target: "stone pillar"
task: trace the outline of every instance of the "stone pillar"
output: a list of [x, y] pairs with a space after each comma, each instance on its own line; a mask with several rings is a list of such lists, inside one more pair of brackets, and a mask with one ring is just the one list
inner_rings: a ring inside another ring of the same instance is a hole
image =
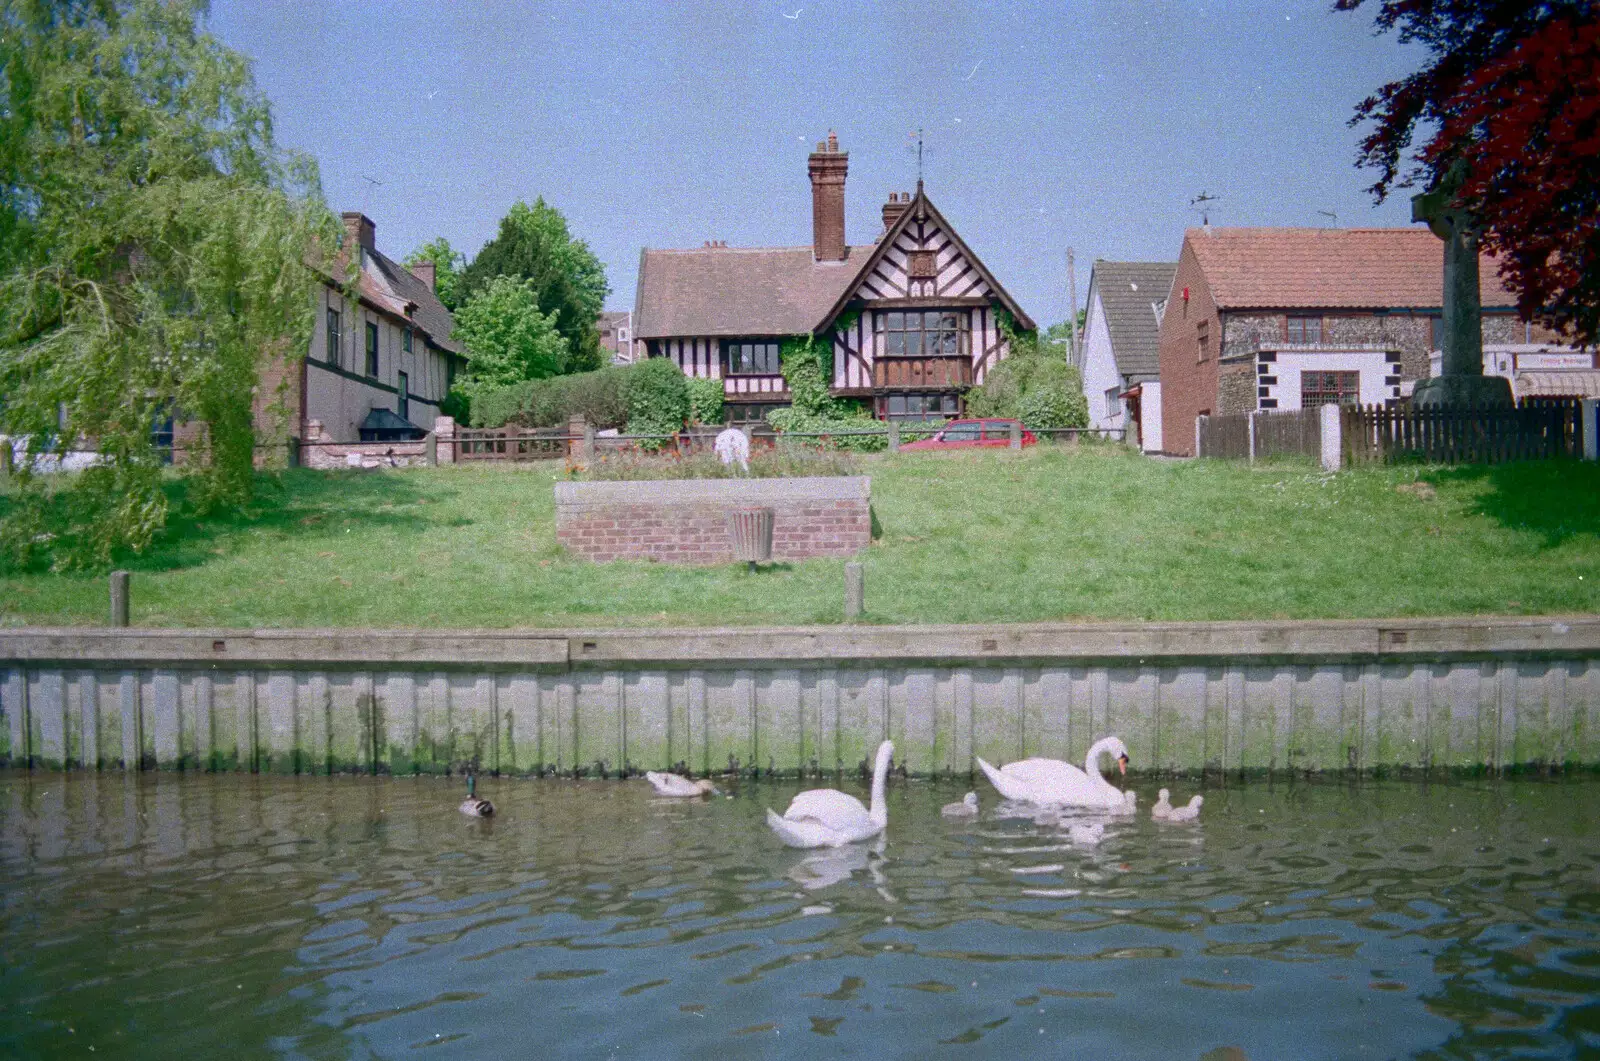
[[585, 417], [580, 414], [571, 417], [567, 426], [567, 433], [569, 437], [568, 452], [571, 459], [579, 461], [588, 461], [592, 454], [592, 437], [588, 432], [588, 425]]
[[1251, 411], [1247, 417], [1247, 429], [1248, 461], [1253, 463], [1257, 457], [1257, 418], [1260, 411]]
[[1016, 450], [1020, 450], [1022, 445], [1021, 436], [1021, 426], [1019, 422], [1014, 421], [1010, 424], [1009, 431], [1009, 448]]
[[1194, 457], [1200, 457], [1205, 456], [1202, 446], [1205, 425], [1208, 417], [1204, 415], [1198, 415], [1195, 421], [1195, 432]]
[[457, 424], [452, 416], [440, 416], [436, 418], [432, 433], [435, 438], [437, 459], [439, 463], [452, 464], [457, 461]]
[[1440, 377], [1417, 381], [1411, 401], [1417, 408], [1514, 406], [1509, 380], [1483, 374], [1482, 323], [1478, 229], [1474, 217], [1455, 205], [1455, 195], [1463, 180], [1463, 170], [1456, 168], [1439, 180], [1431, 191], [1413, 197], [1413, 220], [1426, 222], [1435, 235], [1444, 241], [1442, 300], [1443, 339]]
[[898, 452], [900, 445], [900, 426], [898, 421], [890, 420], [887, 423], [887, 449], [891, 452]]
[[1319, 412], [1321, 465], [1325, 471], [1336, 472], [1342, 467], [1342, 407], [1333, 403], [1321, 405]]

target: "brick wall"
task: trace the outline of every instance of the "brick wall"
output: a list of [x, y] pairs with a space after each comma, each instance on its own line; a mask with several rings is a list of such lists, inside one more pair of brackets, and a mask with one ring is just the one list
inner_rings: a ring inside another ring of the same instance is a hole
[[[1193, 455], [1196, 416], [1203, 411], [1217, 412], [1218, 362], [1224, 338], [1220, 319], [1199, 261], [1185, 240], [1170, 296], [1162, 318], [1159, 349], [1164, 450], [1176, 454]], [[1198, 323], [1208, 324], [1210, 351], [1205, 361], [1198, 360]], [[1186, 302], [1181, 295], [1186, 287], [1191, 295]]]
[[699, 565], [729, 563], [734, 560], [725, 515], [734, 507], [759, 506], [774, 508], [773, 561], [781, 561], [823, 556], [848, 557], [868, 547], [871, 535], [870, 480], [864, 477], [614, 482], [565, 482], [556, 484], [557, 540], [579, 557], [602, 563], [625, 559]]

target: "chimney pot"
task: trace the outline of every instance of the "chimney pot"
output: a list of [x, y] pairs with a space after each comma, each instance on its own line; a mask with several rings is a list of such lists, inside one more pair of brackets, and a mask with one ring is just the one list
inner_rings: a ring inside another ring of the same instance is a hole
[[838, 142], [836, 133], [830, 129], [827, 140], [827, 148], [829, 152], [838, 152]]

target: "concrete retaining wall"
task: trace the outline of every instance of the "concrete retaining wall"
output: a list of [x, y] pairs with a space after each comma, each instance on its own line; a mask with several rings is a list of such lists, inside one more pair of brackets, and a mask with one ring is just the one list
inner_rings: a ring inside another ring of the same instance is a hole
[[774, 509], [773, 560], [780, 561], [812, 557], [853, 555], [871, 544], [870, 479], [863, 476], [756, 479], [562, 482], [555, 484], [557, 540], [577, 555], [600, 562], [622, 559], [642, 559], [685, 564], [731, 563], [733, 555], [725, 520], [730, 508], [760, 505]]
[[0, 631], [0, 763], [43, 767], [392, 772], [608, 773], [685, 763], [696, 773], [737, 767], [792, 774], [854, 769], [883, 736], [896, 740], [898, 758], [915, 774], [967, 775], [977, 755], [998, 763], [1034, 754], [1080, 760], [1094, 738], [1116, 732], [1129, 744], [1136, 771], [1297, 771], [1600, 765], [1600, 618], [1565, 619], [758, 629], [624, 632], [210, 631], [31, 629]]

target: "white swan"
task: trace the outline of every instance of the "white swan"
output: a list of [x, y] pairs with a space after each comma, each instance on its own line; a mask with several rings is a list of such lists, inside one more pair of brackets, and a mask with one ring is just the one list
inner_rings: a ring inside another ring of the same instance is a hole
[[893, 751], [893, 742], [883, 741], [878, 748], [872, 781], [870, 810], [854, 797], [832, 789], [809, 790], [797, 794], [782, 817], [768, 808], [767, 819], [769, 826], [787, 846], [798, 848], [833, 847], [867, 839], [882, 832], [886, 826], [885, 781]]
[[1128, 757], [1126, 747], [1118, 737], [1110, 736], [1096, 742], [1088, 752], [1083, 771], [1060, 760], [1034, 758], [1018, 761], [997, 769], [980, 758], [976, 761], [1001, 796], [1007, 799], [1042, 805], [1063, 805], [1107, 808], [1124, 812], [1129, 806], [1125, 793], [1103, 779], [1099, 774], [1098, 761], [1101, 755], [1109, 754], [1115, 757], [1122, 772], [1126, 772]]
[[647, 771], [645, 776], [658, 795], [670, 797], [696, 797], [719, 793], [710, 780], [693, 781], [675, 774]]
[[1151, 816], [1154, 820], [1168, 819], [1173, 809], [1169, 801], [1169, 790], [1163, 787], [1158, 794], [1158, 802], [1152, 807]]
[[1188, 822], [1197, 820], [1203, 800], [1203, 796], [1195, 795], [1186, 806], [1173, 808], [1167, 816], [1167, 820], [1177, 822]]
[[945, 817], [966, 817], [975, 816], [979, 810], [979, 801], [975, 792], [968, 792], [962, 801], [944, 805], [940, 813]]

